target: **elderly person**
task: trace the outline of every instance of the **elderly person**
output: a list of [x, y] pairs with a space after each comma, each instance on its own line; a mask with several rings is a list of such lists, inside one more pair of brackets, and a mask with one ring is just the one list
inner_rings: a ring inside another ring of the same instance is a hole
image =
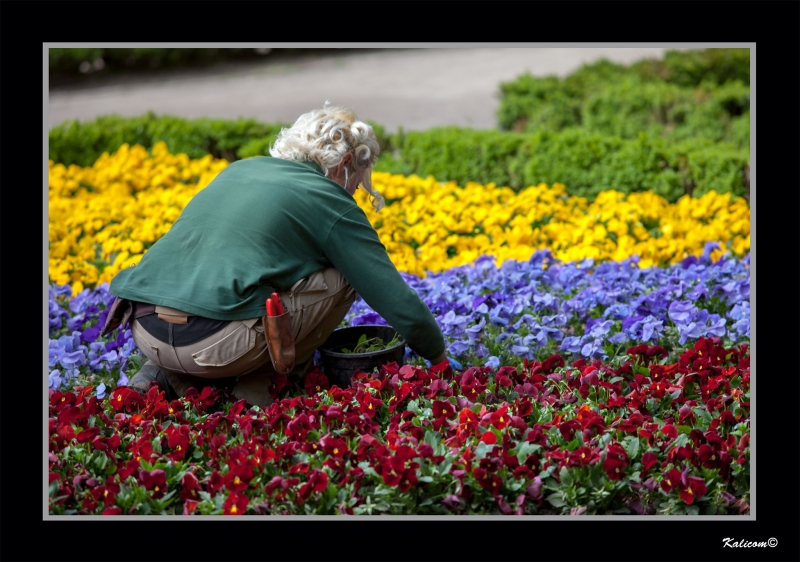
[[155, 380], [170, 398], [182, 396], [191, 386], [228, 385], [234, 396], [262, 408], [273, 401], [268, 388], [276, 371], [265, 335], [265, 302], [276, 291], [290, 318], [296, 365], [292, 374], [303, 374], [318, 346], [339, 326], [358, 294], [406, 340], [411, 349], [435, 365], [447, 361], [443, 335], [430, 310], [397, 272], [377, 234], [353, 196], [359, 185], [369, 193], [377, 211], [385, 205], [382, 196], [371, 187], [371, 171], [380, 151], [374, 130], [347, 108], [326, 105], [303, 115], [289, 128], [281, 131], [268, 156], [254, 157], [232, 163], [188, 203], [170, 230], [147, 251], [138, 264], [123, 270], [111, 281], [110, 292], [118, 297], [104, 330], [108, 331], [129, 320], [134, 341], [148, 360], [129, 385], [144, 392]]

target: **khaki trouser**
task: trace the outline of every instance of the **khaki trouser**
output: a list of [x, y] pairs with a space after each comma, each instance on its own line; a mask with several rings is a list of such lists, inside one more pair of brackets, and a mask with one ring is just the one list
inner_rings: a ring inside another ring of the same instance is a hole
[[[260, 317], [243, 320], [232, 321], [218, 332], [190, 345], [176, 347], [155, 338], [135, 319], [131, 321], [131, 330], [135, 343], [148, 359], [147, 364], [157, 365], [165, 374], [178, 395], [182, 397], [191, 386], [199, 387], [209, 383], [208, 379], [221, 379], [238, 377], [231, 393], [238, 399], [245, 399], [249, 403], [263, 407], [273, 401], [267, 389], [274, 373]], [[339, 325], [355, 300], [357, 294], [344, 277], [334, 268], [327, 268], [298, 281], [288, 290], [279, 293], [292, 318], [292, 325], [296, 351], [296, 370], [304, 367], [313, 357], [315, 351]]]

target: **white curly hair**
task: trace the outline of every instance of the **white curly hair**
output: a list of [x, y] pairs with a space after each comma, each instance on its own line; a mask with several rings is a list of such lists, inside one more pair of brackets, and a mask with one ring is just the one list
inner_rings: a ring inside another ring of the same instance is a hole
[[382, 195], [373, 188], [371, 181], [371, 168], [377, 160], [380, 150], [376, 134], [370, 125], [358, 120], [354, 112], [345, 107], [331, 105], [327, 100], [321, 109], [317, 109], [301, 115], [292, 126], [281, 130], [274, 144], [270, 146], [269, 152], [272, 157], [301, 162], [312, 161], [319, 165], [327, 177], [330, 170], [336, 167], [348, 152], [353, 154], [351, 171], [366, 169], [361, 186], [370, 194], [373, 207], [378, 211], [384, 207], [385, 201]]

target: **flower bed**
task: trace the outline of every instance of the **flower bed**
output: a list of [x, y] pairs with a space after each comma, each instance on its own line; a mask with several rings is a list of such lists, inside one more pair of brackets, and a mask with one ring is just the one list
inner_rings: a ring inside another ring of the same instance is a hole
[[315, 369], [306, 376], [306, 395], [278, 400], [265, 411], [244, 409], [244, 401], [232, 402], [218, 390], [190, 391], [184, 399], [167, 402], [154, 386], [144, 398], [128, 388], [117, 388], [103, 401], [88, 386], [72, 392], [51, 391], [49, 427], [50, 513], [151, 514], [407, 514], [664, 513], [710, 514], [746, 511], [749, 486], [749, 359], [746, 345], [727, 350], [716, 340], [701, 339], [674, 362], [663, 362], [669, 355], [661, 346], [636, 346], [612, 363], [578, 361], [567, 367], [558, 354], [517, 368], [470, 368], [457, 375], [446, 365], [424, 368], [390, 364], [371, 374], [359, 373], [352, 388], [328, 388], [326, 377]]
[[[142, 361], [127, 329], [100, 340], [97, 335], [111, 297], [104, 286], [71, 297], [70, 287], [51, 288], [50, 312], [51, 418], [51, 513], [60, 513], [518, 513], [735, 513], [746, 511], [749, 497], [749, 355], [745, 341], [749, 341], [748, 260], [692, 260], [670, 269], [639, 269], [634, 259], [623, 264], [548, 264], [545, 253], [526, 263], [509, 262], [497, 269], [491, 259], [424, 279], [406, 277], [438, 317], [459, 368], [426, 367], [412, 353], [406, 366], [387, 365], [379, 373], [359, 375], [353, 389], [330, 388], [318, 366], [297, 383], [278, 377], [273, 391], [281, 400], [265, 411], [249, 411], [209, 388], [168, 404], [153, 389], [145, 400], [121, 387]], [[358, 300], [345, 322], [355, 325], [383, 321]], [[655, 314], [633, 316], [623, 308]], [[685, 294], [694, 304], [674, 297]]]
[[[532, 186], [518, 194], [495, 186], [466, 186], [374, 173], [374, 183], [390, 203], [380, 214], [373, 213], [364, 193], [357, 196], [405, 279], [427, 304], [443, 329], [452, 366], [430, 365], [408, 350], [403, 367], [391, 363], [372, 373], [358, 373], [351, 388], [332, 387], [317, 363], [299, 381], [276, 376], [272, 390], [276, 402], [263, 411], [209, 387], [190, 391], [186, 397], [168, 403], [153, 387], [145, 397], [124, 387], [143, 361], [127, 328], [98, 337], [112, 299], [107, 283], [119, 269], [135, 261], [171, 226], [188, 200], [228, 164], [210, 157], [195, 161], [157, 146], [151, 157], [142, 147], [124, 147], [88, 168], [50, 166], [49, 429], [50, 514], [736, 514], [749, 512], [750, 444], [750, 301], [749, 210], [744, 200], [710, 194], [671, 205], [652, 194], [603, 193], [593, 202], [564, 195], [563, 186]], [[342, 325], [381, 324], [386, 322], [358, 298]]]

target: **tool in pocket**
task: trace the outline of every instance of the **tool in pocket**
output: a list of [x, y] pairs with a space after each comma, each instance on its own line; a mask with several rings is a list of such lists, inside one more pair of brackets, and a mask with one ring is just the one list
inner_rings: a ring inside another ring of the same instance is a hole
[[292, 332], [292, 317], [282, 304], [279, 294], [274, 292], [266, 301], [266, 314], [263, 318], [264, 331], [273, 365], [278, 373], [287, 374], [295, 367], [295, 347]]

